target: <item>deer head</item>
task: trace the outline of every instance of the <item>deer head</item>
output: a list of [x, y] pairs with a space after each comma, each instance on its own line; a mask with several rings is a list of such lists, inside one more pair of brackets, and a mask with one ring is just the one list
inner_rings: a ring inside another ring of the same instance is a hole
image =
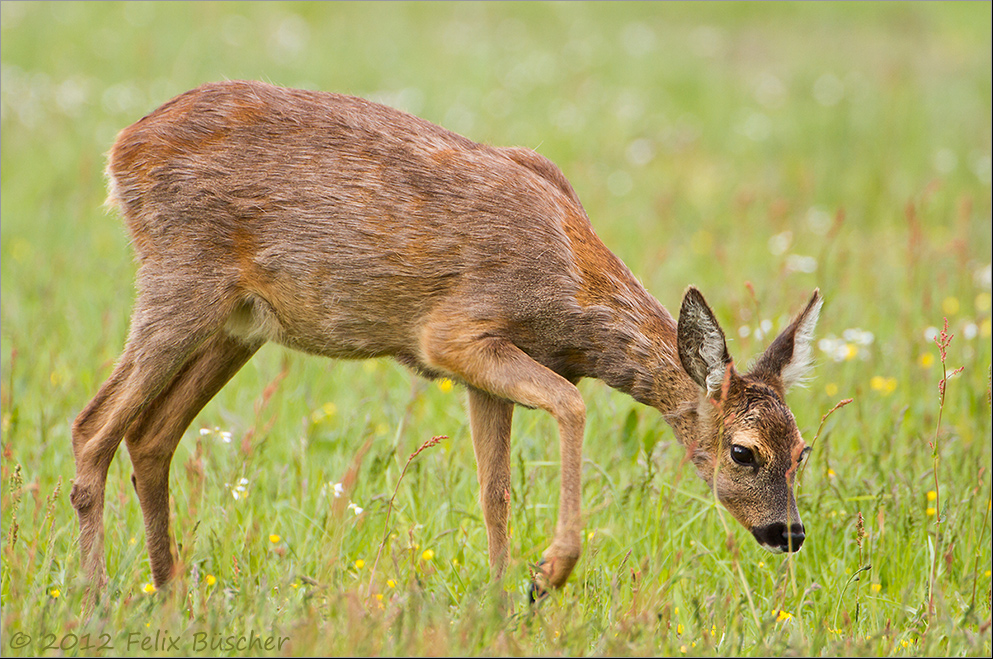
[[728, 352], [724, 335], [713, 313], [698, 290], [691, 287], [684, 296], [677, 326], [677, 349], [683, 368], [699, 388], [694, 424], [684, 441], [692, 450], [692, 459], [700, 476], [710, 485], [721, 503], [766, 549], [775, 552], [798, 551], [802, 545], [805, 535], [793, 493], [794, 478], [797, 468], [808, 452], [792, 413], [784, 401], [786, 391], [804, 378], [811, 362], [811, 340], [823, 300], [816, 290], [804, 310], [777, 337], [746, 374], [738, 374]]

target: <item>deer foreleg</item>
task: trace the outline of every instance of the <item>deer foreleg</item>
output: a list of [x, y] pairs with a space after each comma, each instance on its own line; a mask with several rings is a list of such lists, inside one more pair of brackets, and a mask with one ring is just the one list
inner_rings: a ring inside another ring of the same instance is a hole
[[498, 398], [478, 389], [469, 388], [469, 412], [472, 438], [477, 467], [477, 474], [480, 487], [480, 499], [487, 531], [491, 579], [498, 580], [502, 577], [508, 557], [508, 525], [510, 509], [511, 466], [510, 455], [510, 440], [513, 406], [511, 402]]
[[[498, 337], [468, 333], [472, 330], [463, 326], [456, 329], [449, 326], [447, 331], [427, 333], [423, 346], [425, 356], [431, 365], [457, 376], [473, 387], [503, 399], [549, 412], [557, 421], [560, 435], [561, 473], [559, 515], [555, 536], [551, 545], [544, 553], [537, 581], [538, 588], [562, 587], [578, 560], [581, 550], [581, 473], [582, 447], [585, 422], [585, 405], [578, 390], [567, 380], [534, 360], [509, 341]], [[492, 547], [489, 556], [494, 560]]]

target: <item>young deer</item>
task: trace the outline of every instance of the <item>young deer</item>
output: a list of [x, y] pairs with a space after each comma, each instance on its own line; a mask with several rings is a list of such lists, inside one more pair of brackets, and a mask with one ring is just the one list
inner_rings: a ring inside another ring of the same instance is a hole
[[553, 163], [529, 149], [484, 146], [408, 114], [357, 98], [277, 87], [255, 82], [226, 82], [202, 86], [175, 98], [120, 133], [108, 157], [109, 201], [123, 213], [139, 262], [137, 296], [127, 345], [111, 375], [75, 421], [72, 431], [76, 470], [71, 499], [79, 517], [81, 561], [98, 588], [105, 582], [102, 508], [108, 467], [122, 439], [127, 445], [143, 515], [154, 583], [163, 586], [174, 570], [168, 506], [170, 461], [182, 434], [201, 409], [267, 340], [332, 358], [392, 357], [429, 377], [448, 377], [466, 384], [492, 578], [499, 578], [507, 562], [511, 472], [510, 439], [513, 404], [545, 410], [558, 422], [561, 458], [560, 506], [554, 540], [544, 553], [538, 580], [541, 587], [561, 587], [579, 558], [581, 545], [580, 481], [586, 407], [574, 383], [585, 377], [597, 378], [659, 410], [725, 507], [766, 547], [776, 552], [799, 550], [805, 536], [792, 491], [793, 475], [806, 449], [783, 395], [808, 367], [812, 334], [822, 302], [818, 292], [746, 374], [736, 372], [714, 315], [696, 288], [687, 289], [677, 323], [598, 239], [574, 190]]

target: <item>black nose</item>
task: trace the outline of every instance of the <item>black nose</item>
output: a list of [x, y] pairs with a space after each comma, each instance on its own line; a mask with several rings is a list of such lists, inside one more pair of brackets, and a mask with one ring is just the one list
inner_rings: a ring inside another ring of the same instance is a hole
[[788, 527], [783, 523], [776, 523], [752, 529], [754, 536], [759, 543], [779, 552], [797, 551], [802, 547], [805, 537], [803, 524], [795, 523]]

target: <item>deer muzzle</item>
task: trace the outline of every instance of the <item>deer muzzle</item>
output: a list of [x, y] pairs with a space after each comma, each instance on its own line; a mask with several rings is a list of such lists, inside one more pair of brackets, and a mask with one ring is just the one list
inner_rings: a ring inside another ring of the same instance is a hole
[[788, 526], [784, 523], [779, 522], [759, 527], [753, 527], [751, 531], [756, 540], [766, 549], [775, 553], [796, 552], [801, 548], [805, 538], [804, 527], [799, 523], [794, 523]]

